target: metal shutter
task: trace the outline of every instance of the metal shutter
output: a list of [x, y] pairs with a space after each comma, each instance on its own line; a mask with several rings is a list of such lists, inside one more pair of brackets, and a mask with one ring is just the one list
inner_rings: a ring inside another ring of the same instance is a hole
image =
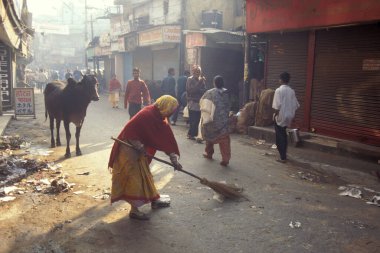
[[[316, 36], [315, 63], [312, 97], [311, 120], [310, 126], [315, 129], [317, 133], [325, 134], [335, 137], [348, 139], [372, 145], [380, 146], [380, 29], [377, 25], [364, 25], [360, 26], [333, 29], [329, 30], [317, 31]], [[363, 65], [369, 61], [373, 63], [368, 66]]]
[[279, 75], [285, 71], [291, 75], [290, 86], [295, 90], [296, 96], [300, 104], [300, 108], [296, 112], [294, 127], [304, 128], [304, 100], [306, 83], [307, 67], [308, 43], [308, 32], [293, 32], [295, 33], [277, 34], [270, 34], [268, 37], [269, 49], [268, 47], [266, 84], [267, 88], [275, 89], [279, 87]]

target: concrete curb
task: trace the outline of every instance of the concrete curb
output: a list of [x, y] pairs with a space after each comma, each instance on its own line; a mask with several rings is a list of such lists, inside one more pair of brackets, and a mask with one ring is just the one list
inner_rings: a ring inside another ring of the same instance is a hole
[[12, 118], [12, 115], [3, 115], [1, 116], [0, 117], [0, 136], [2, 136], [3, 135], [5, 130], [9, 123]]
[[[359, 143], [350, 141], [323, 136], [318, 135], [309, 133], [301, 133], [300, 134], [302, 141], [299, 146], [299, 147], [338, 155], [343, 156], [356, 158], [373, 162], [378, 163], [380, 156], [380, 148]], [[273, 127], [262, 127], [250, 126], [248, 129], [248, 135], [254, 138], [258, 139], [262, 139], [268, 142], [275, 143], [275, 133]]]

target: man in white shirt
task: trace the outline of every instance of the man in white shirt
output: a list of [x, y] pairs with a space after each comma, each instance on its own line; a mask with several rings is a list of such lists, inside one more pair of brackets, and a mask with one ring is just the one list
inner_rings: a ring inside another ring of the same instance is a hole
[[274, 116], [274, 122], [276, 137], [276, 143], [280, 156], [279, 162], [285, 163], [287, 158], [286, 159], [287, 145], [287, 135], [286, 128], [291, 125], [291, 123], [295, 115], [295, 111], [299, 108], [299, 103], [296, 97], [293, 89], [289, 87], [290, 73], [285, 72], [280, 75], [279, 84], [280, 82], [280, 87], [275, 90], [275, 92], [272, 107], [275, 111]]

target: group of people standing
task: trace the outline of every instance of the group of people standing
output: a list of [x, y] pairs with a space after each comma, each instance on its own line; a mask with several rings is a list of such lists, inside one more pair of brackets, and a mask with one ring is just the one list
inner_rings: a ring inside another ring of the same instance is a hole
[[[171, 127], [176, 121], [183, 94], [186, 93], [190, 127], [188, 133], [188, 138], [192, 140], [198, 135], [199, 125], [202, 137], [206, 143], [205, 151], [203, 157], [207, 159], [213, 159], [214, 145], [219, 144], [222, 160], [220, 164], [227, 167], [231, 157], [229, 122], [230, 106], [228, 90], [224, 86], [224, 78], [218, 75], [213, 78], [213, 88], [206, 91], [206, 81], [199, 66], [194, 66], [191, 77], [187, 71], [179, 80], [175, 86], [174, 69], [170, 68], [167, 76], [162, 83], [164, 94], [151, 105], [149, 91], [144, 81], [140, 80], [140, 69], [133, 68], [133, 80], [128, 81], [124, 101], [124, 107], [129, 109], [130, 118], [118, 137], [119, 141], [114, 143], [110, 156], [108, 165], [112, 174], [112, 180], [111, 203], [121, 200], [127, 201], [131, 206], [129, 217], [133, 219], [144, 220], [150, 219], [147, 215], [139, 210], [140, 206], [151, 202], [152, 209], [170, 206], [170, 199], [162, 200], [154, 184], [153, 177], [149, 169], [149, 165], [156, 151], [162, 151], [167, 154], [175, 170], [182, 170], [182, 166], [178, 160], [180, 152]], [[286, 128], [290, 124], [299, 105], [294, 92], [289, 86], [290, 75], [286, 72], [280, 75], [280, 86], [275, 92], [273, 107], [275, 111], [273, 118], [275, 122], [276, 142], [280, 155], [280, 162], [286, 162], [286, 149], [287, 145]], [[110, 83], [110, 98], [114, 108], [118, 106], [113, 102], [119, 99], [117, 95], [121, 89], [121, 85], [114, 75]]]

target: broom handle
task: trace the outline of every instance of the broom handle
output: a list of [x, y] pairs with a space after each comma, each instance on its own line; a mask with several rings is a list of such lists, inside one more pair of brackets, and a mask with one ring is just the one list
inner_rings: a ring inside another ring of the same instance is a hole
[[[156, 157], [152, 155], [148, 154], [145, 151], [144, 155], [155, 160], [168, 165], [174, 168], [175, 167], [172, 163], [162, 159]], [[133, 149], [140, 152], [137, 148], [129, 143], [126, 142], [116, 138], [112, 137], [111, 138], [111, 139], [116, 141]], [[179, 170], [178, 170], [197, 179], [201, 181], [202, 179], [202, 178], [190, 172], [183, 169]]]

